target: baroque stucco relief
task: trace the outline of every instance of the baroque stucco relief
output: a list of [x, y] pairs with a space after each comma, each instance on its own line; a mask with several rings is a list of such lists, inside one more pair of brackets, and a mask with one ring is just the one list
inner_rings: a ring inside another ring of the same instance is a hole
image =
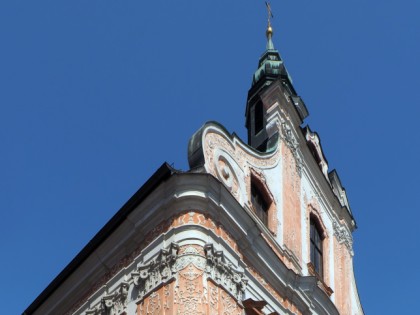
[[[251, 169], [262, 171], [268, 170], [277, 167], [281, 159], [281, 146], [277, 144], [268, 152], [263, 153], [255, 150], [244, 143], [235, 135], [232, 136], [226, 133], [224, 129], [215, 124], [210, 123], [202, 127], [198, 133], [190, 140], [190, 162], [191, 166], [197, 166], [196, 164], [202, 163], [206, 172], [212, 174], [224, 184], [241, 205], [244, 205], [249, 198], [246, 185], [249, 182]], [[269, 124], [274, 135], [278, 134], [278, 140], [284, 143], [291, 151], [297, 173], [300, 178], [303, 167], [302, 156], [298, 143], [296, 130], [291, 127], [293, 125], [284, 111], [274, 111], [269, 118]], [[197, 152], [201, 152], [202, 158], [197, 159]]]
[[251, 168], [260, 170], [273, 168], [279, 163], [279, 149], [270, 154], [261, 155], [253, 151], [238, 141], [233, 140], [215, 128], [211, 128], [206, 129], [203, 138], [203, 148], [205, 160], [205, 165], [206, 171], [219, 179], [229, 190], [242, 206], [248, 201], [247, 183], [250, 181], [251, 172]]
[[222, 251], [216, 251], [212, 243], [207, 244], [203, 247], [198, 245], [185, 245], [180, 247], [175, 243], [171, 243], [169, 247], [160, 251], [156, 258], [145, 264], [140, 264], [130, 275], [130, 279], [121, 283], [118, 290], [109, 294], [104, 294], [99, 303], [93, 307], [89, 308], [84, 314], [89, 315], [124, 315], [128, 301], [127, 297], [131, 283], [131, 295], [135, 297], [134, 301], [138, 306], [138, 314], [180, 314], [191, 315], [208, 314], [208, 308], [218, 308], [218, 314], [241, 314], [242, 310], [240, 304], [243, 298], [247, 284], [247, 280], [242, 272], [234, 268], [232, 264], [227, 262]]

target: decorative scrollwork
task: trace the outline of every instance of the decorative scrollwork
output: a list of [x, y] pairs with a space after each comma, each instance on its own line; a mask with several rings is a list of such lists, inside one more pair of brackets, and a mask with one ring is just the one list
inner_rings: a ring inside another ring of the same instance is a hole
[[[147, 312], [160, 312], [163, 308], [170, 309], [170, 285], [174, 288], [173, 303], [177, 305], [182, 314], [191, 315], [205, 314], [205, 305], [210, 304], [214, 309], [218, 304], [219, 287], [229, 293], [229, 306], [224, 300], [223, 307], [230, 310], [231, 304], [236, 305], [235, 301], [242, 301], [247, 284], [244, 274], [234, 269], [231, 263], [227, 262], [222, 251], [216, 251], [212, 244], [206, 244], [203, 248], [197, 245], [189, 245], [180, 248], [176, 243], [172, 243], [169, 247], [160, 251], [156, 258], [146, 264], [141, 265], [126, 278], [113, 292], [103, 294], [98, 303], [85, 311], [84, 315], [121, 315], [126, 311], [128, 297], [131, 285], [135, 285], [137, 299], [145, 301], [140, 307]], [[156, 294], [156, 290], [163, 285], [163, 295]], [[208, 283], [203, 279], [212, 279]]]
[[224, 255], [222, 251], [215, 251], [212, 244], [206, 244], [205, 246], [206, 260], [207, 258], [206, 271], [207, 275], [215, 281], [215, 282], [223, 287], [238, 300], [242, 300], [247, 284], [244, 274], [234, 269], [232, 265], [225, 262]]
[[195, 266], [197, 268], [201, 270], [204, 270], [206, 266], [206, 259], [200, 255], [198, 251], [193, 247], [188, 247], [184, 253], [178, 257], [178, 258], [174, 266], [175, 273], [176, 272], [180, 272], [178, 271], [182, 270], [191, 264]]
[[296, 168], [299, 175], [300, 176], [301, 176], [303, 165], [302, 159], [299, 153], [298, 145], [298, 141], [296, 139], [294, 135], [291, 127], [284, 121], [281, 124], [282, 134], [281, 139], [283, 139], [288, 147], [289, 147], [296, 161]]
[[345, 227], [341, 226], [340, 225], [336, 220], [333, 220], [334, 235], [336, 236], [340, 244], [345, 244], [351, 255], [353, 255], [354, 254], [353, 249], [353, 242], [351, 234], [349, 233]]
[[215, 163], [216, 163], [215, 167], [217, 175], [217, 176], [222, 183], [228, 188], [235, 197], [239, 198], [239, 184], [237, 176], [232, 166], [224, 156], [218, 152], [218, 156], [215, 159]]
[[175, 271], [173, 267], [177, 259], [177, 255], [179, 247], [176, 243], [172, 243], [168, 249], [162, 249], [160, 253], [157, 258], [148, 264], [141, 266], [135, 271], [130, 274], [133, 279], [134, 285], [138, 288], [139, 292], [139, 298], [143, 298], [146, 294], [150, 292], [162, 283], [168, 282], [172, 278]]
[[87, 315], [118, 315], [123, 313], [125, 309], [126, 305], [129, 287], [129, 283], [124, 281], [123, 281], [113, 293], [103, 295], [101, 299], [99, 304], [89, 309], [84, 313]]

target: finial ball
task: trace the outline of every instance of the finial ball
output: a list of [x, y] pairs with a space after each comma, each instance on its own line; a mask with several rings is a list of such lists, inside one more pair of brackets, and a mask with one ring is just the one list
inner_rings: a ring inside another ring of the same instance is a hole
[[273, 30], [270, 24], [267, 28], [266, 32], [266, 36], [269, 37], [269, 36], [271, 37], [273, 33]]

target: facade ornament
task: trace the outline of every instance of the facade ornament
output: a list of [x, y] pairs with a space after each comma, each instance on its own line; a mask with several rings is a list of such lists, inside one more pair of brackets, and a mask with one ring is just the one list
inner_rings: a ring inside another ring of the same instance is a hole
[[330, 183], [330, 179], [328, 173], [328, 164], [326, 160], [321, 146], [320, 139], [317, 133], [310, 130], [309, 126], [306, 126], [304, 131], [305, 135], [305, 138], [308, 144], [309, 145], [313, 148], [313, 152], [312, 153], [317, 162], [320, 169], [327, 181]]
[[290, 149], [296, 149], [298, 144], [296, 139], [293, 134], [291, 127], [284, 121], [281, 125], [283, 134], [283, 138]]
[[162, 283], [168, 282], [173, 276], [174, 272], [173, 267], [176, 260], [179, 247], [176, 243], [171, 243], [168, 249], [162, 249], [159, 254], [157, 258], [148, 264], [140, 266], [137, 270], [131, 273], [134, 284], [139, 290], [138, 297], [141, 299], [148, 293], [154, 290], [158, 286]]
[[129, 283], [124, 281], [119, 286], [117, 290], [114, 294], [114, 301], [113, 299], [114, 305], [113, 304], [114, 310], [113, 310], [115, 315], [121, 314], [124, 310], [126, 306], [127, 302], [127, 298], [129, 289]]
[[106, 296], [102, 297], [101, 302], [102, 309], [104, 314], [108, 314], [111, 313], [111, 309], [112, 309], [114, 305], [114, 301], [115, 293], [108, 295], [104, 295]]
[[233, 167], [227, 159], [222, 152], [217, 152], [216, 150], [216, 155], [214, 159], [216, 173], [218, 178], [231, 192], [236, 198], [239, 198], [239, 183], [237, 175], [236, 175]]
[[150, 297], [147, 305], [146, 306], [146, 314], [161, 314], [162, 307], [161, 302], [160, 295], [155, 292], [150, 293]]
[[179, 255], [174, 266], [174, 271], [177, 273], [182, 270], [186, 268], [188, 265], [192, 265], [196, 268], [200, 270], [204, 270], [205, 268], [206, 261], [204, 257], [200, 254], [198, 250], [191, 246], [189, 246], [183, 253], [182, 255]]
[[235, 270], [232, 265], [225, 262], [224, 255], [222, 251], [215, 251], [215, 250], [212, 244], [206, 244], [204, 248], [206, 256], [207, 263], [206, 264], [206, 272], [209, 278], [215, 281], [215, 283], [223, 287], [233, 296], [238, 300], [241, 301], [244, 295], [247, 284], [247, 280], [242, 272]]
[[90, 308], [87, 310], [86, 310], [85, 314], [88, 315], [97, 315], [102, 314], [99, 312], [101, 312], [99, 308], [97, 307], [93, 307], [95, 308]]
[[[175, 279], [174, 303], [180, 305], [184, 313], [194, 315], [200, 314], [199, 305], [209, 304], [208, 292], [211, 292], [210, 302], [216, 305], [218, 297], [213, 293], [219, 291], [218, 287], [222, 288], [227, 292], [238, 302], [242, 301], [248, 281], [245, 277], [243, 272], [236, 270], [231, 263], [227, 262], [222, 251], [215, 251], [213, 244], [205, 244], [204, 252], [195, 245], [189, 245], [181, 251], [178, 244], [172, 242], [169, 247], [161, 250], [155, 259], [148, 263], [139, 266], [135, 271], [131, 272], [131, 277], [120, 283], [114, 291], [103, 295], [99, 303], [85, 311], [84, 315], [116, 315], [125, 314], [128, 301], [129, 285], [133, 285], [138, 292], [136, 298], [140, 301], [149, 295], [148, 305], [142, 305], [149, 311], [157, 306], [169, 308], [168, 301], [162, 301], [162, 306], [155, 290], [164, 284], [165, 296], [170, 294], [166, 285]], [[213, 285], [209, 287], [206, 283], [196, 282], [201, 277], [212, 281]]]
[[328, 175], [329, 175], [329, 177], [332, 189], [335, 195], [338, 199], [342, 207], [346, 207], [347, 209], [350, 213], [351, 215], [351, 209], [348, 200], [346, 192], [341, 183], [340, 179], [336, 170], [332, 170]]
[[92, 308], [87, 309], [84, 315], [118, 315], [122, 314], [125, 310], [127, 303], [127, 298], [130, 284], [124, 280], [113, 293], [103, 295], [101, 299], [99, 304]]
[[[108, 296], [104, 296], [101, 300], [99, 304], [89, 309], [84, 313], [87, 315], [113, 315], [111, 312], [112, 304], [113, 303], [108, 301]], [[109, 307], [107, 306], [108, 304], [109, 306]]]
[[352, 256], [354, 255], [353, 248], [353, 242], [351, 234], [349, 233], [345, 227], [340, 225], [336, 220], [333, 220], [333, 224], [334, 234], [337, 238], [340, 244], [345, 244], [345, 245], [349, 251]]
[[177, 273], [177, 279], [175, 283], [174, 296], [174, 304], [177, 304], [178, 310], [177, 314], [194, 315], [205, 315], [205, 304], [207, 304], [207, 292], [202, 280], [205, 268], [205, 258], [199, 249], [196, 248], [195, 245], [188, 245], [182, 253], [178, 257], [174, 267]]
[[303, 164], [302, 159], [300, 155], [298, 142], [295, 137], [293, 133], [292, 129], [286, 121], [282, 121], [281, 124], [281, 139], [283, 139], [291, 151], [295, 159], [297, 172], [301, 178]]

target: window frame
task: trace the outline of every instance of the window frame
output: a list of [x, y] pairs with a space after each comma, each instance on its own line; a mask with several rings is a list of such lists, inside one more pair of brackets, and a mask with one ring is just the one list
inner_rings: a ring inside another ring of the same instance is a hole
[[[277, 235], [278, 227], [277, 210], [275, 201], [273, 196], [266, 184], [264, 176], [259, 172], [252, 168], [250, 170], [250, 180], [248, 181], [247, 190], [249, 198], [248, 200], [250, 209], [258, 218], [263, 224], [271, 233], [273, 236]], [[253, 201], [255, 193], [253, 197], [253, 190], [257, 192], [264, 202], [266, 219], [260, 215], [258, 215], [257, 208]]]
[[324, 239], [325, 239], [323, 231], [317, 219], [311, 216], [310, 219], [310, 231], [309, 235], [310, 255], [310, 262], [312, 265], [315, 273], [322, 279], [324, 278]]
[[258, 218], [262, 221], [264, 225], [268, 227], [269, 221], [268, 217], [269, 215], [269, 204], [266, 199], [266, 198], [261, 190], [255, 182], [256, 181], [252, 181], [251, 184], [251, 203], [253, 207], [253, 209]]

